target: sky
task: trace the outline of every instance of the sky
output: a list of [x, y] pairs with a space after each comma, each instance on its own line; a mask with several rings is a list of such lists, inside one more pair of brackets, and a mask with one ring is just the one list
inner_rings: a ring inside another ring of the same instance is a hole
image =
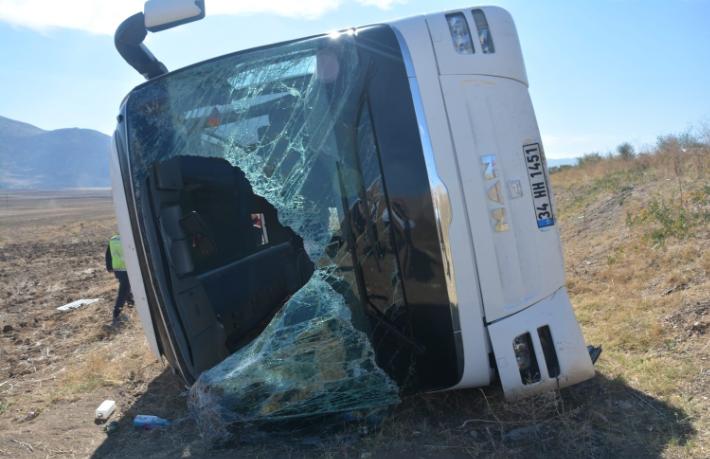
[[[503, 6], [511, 13], [516, 23], [526, 64], [532, 98], [548, 158], [574, 157], [591, 152], [608, 152], [627, 140], [639, 149], [652, 145], [659, 135], [683, 132], [710, 122], [710, 0], [545, 0], [490, 0], [482, 4]], [[108, 134], [112, 133], [119, 104], [130, 89], [144, 80], [119, 57], [113, 45], [113, 31], [124, 18], [142, 10], [143, 0], [0, 0], [0, 115], [34, 124], [44, 129], [73, 127], [92, 128]], [[476, 5], [462, 0], [206, 0], [207, 16], [204, 20], [148, 36], [147, 43], [155, 55], [171, 69], [238, 50], [340, 29], [426, 13], [469, 7]]]

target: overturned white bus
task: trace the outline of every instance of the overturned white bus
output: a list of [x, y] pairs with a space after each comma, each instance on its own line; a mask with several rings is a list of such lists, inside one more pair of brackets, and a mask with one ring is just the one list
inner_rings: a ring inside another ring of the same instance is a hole
[[149, 80], [131, 91], [123, 102], [114, 139], [112, 174], [115, 205], [131, 283], [148, 342], [188, 383], [256, 339], [273, 319], [305, 289], [317, 282], [322, 301], [336, 301], [348, 309], [354, 327], [368, 337], [377, 365], [405, 391], [429, 391], [489, 385], [497, 375], [508, 399], [574, 384], [592, 377], [597, 352], [588, 351], [566, 293], [560, 240], [541, 143], [516, 30], [510, 14], [497, 7], [470, 8], [410, 18], [241, 51], [170, 72], [141, 44], [148, 30], [155, 31], [204, 16], [203, 1], [163, 2], [148, 1], [145, 12], [126, 20], [115, 36], [119, 52]]

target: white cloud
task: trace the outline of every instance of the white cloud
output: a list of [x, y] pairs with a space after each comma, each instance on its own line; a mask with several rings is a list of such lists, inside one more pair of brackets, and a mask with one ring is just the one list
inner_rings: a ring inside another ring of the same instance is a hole
[[[12, 24], [39, 30], [58, 28], [75, 29], [97, 34], [112, 34], [123, 19], [137, 12], [142, 11], [144, 0], [0, 0], [0, 20]], [[315, 19], [340, 7], [347, 0], [206, 0], [207, 15], [234, 15], [256, 13], [268, 13], [282, 16], [307, 19]], [[407, 0], [351, 0], [361, 5], [383, 9], [388, 9]]]
[[381, 9], [389, 9], [397, 4], [403, 4], [407, 2], [407, 0], [358, 0], [358, 3], [369, 6], [373, 6], [377, 7]]
[[[336, 9], [348, 1], [338, 0], [303, 0], [299, 1], [287, 0], [206, 0], [208, 14], [221, 14], [230, 15], [249, 13], [270, 13], [283, 16], [315, 19], [326, 13]], [[376, 7], [380, 9], [389, 9], [396, 4], [406, 3], [406, 0], [354, 0], [354, 2], [365, 6]]]
[[0, 20], [16, 25], [43, 30], [58, 27], [84, 30], [93, 33], [111, 33], [120, 22], [124, 18], [135, 12], [142, 10], [142, 4], [140, 0], [105, 1], [91, 0], [66, 0], [62, 1], [42, 0], [0, 0]]
[[341, 0], [303, 0], [299, 1], [287, 0], [206, 0], [206, 6], [208, 14], [219, 15], [234, 15], [250, 13], [267, 13], [290, 17], [297, 17], [309, 19], [315, 19], [330, 11], [337, 9], [341, 5]]

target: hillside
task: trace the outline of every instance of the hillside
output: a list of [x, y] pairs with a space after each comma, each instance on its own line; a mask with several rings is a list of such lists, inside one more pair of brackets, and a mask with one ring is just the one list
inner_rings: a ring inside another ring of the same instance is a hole
[[[134, 309], [128, 309], [129, 323], [119, 330], [109, 328], [115, 281], [102, 267], [106, 240], [115, 229], [109, 195], [11, 195], [0, 216], [0, 454], [9, 457], [235, 457], [449, 457], [710, 457], [710, 349], [707, 344], [710, 313], [710, 143], [703, 144], [661, 143], [657, 151], [631, 159], [599, 159], [552, 174], [572, 301], [588, 342], [604, 346], [595, 378], [578, 386], [515, 403], [505, 403], [499, 387], [409, 396], [386, 419], [378, 431], [362, 425], [358, 432], [329, 436], [323, 442], [308, 436], [308, 445], [270, 440], [215, 448], [200, 437], [187, 411], [184, 388], [168, 368], [150, 356]], [[114, 430], [109, 433], [93, 423], [93, 411], [106, 397], [117, 401]], [[130, 422], [135, 414], [153, 414], [176, 421], [168, 430], [147, 432], [134, 429]], [[58, 313], [54, 307], [79, 298], [101, 298], [99, 302], [69, 313]]]
[[0, 189], [56, 189], [106, 187], [110, 186], [108, 161], [110, 137], [97, 131], [77, 128], [46, 131], [26, 123], [0, 117]]
[[[598, 365], [599, 372], [612, 381], [623, 382], [644, 394], [645, 400], [634, 401], [614, 418], [607, 416], [594, 420], [591, 425], [609, 429], [619, 443], [646, 448], [664, 441], [665, 434], [672, 438], [665, 455], [676, 457], [710, 457], [710, 349], [708, 345], [708, 328], [710, 324], [710, 161], [710, 134], [702, 142], [697, 139], [669, 136], [660, 138], [655, 151], [629, 159], [616, 158], [596, 160], [551, 175], [559, 212], [564, 247], [568, 287], [587, 341], [604, 345], [604, 353]], [[673, 416], [685, 418], [686, 423], [676, 423], [660, 410], [650, 420], [642, 413], [643, 405], [659, 400], [677, 409]], [[619, 422], [638, 426], [638, 432], [620, 434]], [[603, 401], [598, 412], [604, 414]], [[663, 423], [655, 426], [655, 418]]]

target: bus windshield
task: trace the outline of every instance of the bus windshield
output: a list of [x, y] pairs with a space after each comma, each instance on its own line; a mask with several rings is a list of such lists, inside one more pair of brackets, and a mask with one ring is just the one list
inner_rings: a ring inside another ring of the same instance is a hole
[[[353, 39], [323, 37], [289, 43], [215, 59], [159, 78], [133, 90], [125, 105], [132, 186], [144, 233], [155, 233], [165, 270], [165, 284], [177, 310], [195, 368], [201, 372], [238, 350], [231, 358], [241, 359], [268, 340], [283, 342], [298, 361], [297, 338], [282, 328], [314, 320], [321, 326], [332, 319], [343, 323], [339, 335], [351, 361], [340, 356], [340, 365], [366, 366], [389, 380], [376, 364], [371, 342], [373, 329], [387, 330], [396, 339], [409, 340], [402, 331], [405, 305], [391, 225], [398, 217], [389, 210], [369, 104], [365, 92], [369, 71]], [[205, 343], [204, 311], [212, 311], [220, 327], [209, 332], [209, 346]], [[396, 357], [403, 368], [410, 364], [403, 352]], [[376, 386], [391, 392], [391, 383]], [[193, 312], [196, 300], [201, 314]]]

